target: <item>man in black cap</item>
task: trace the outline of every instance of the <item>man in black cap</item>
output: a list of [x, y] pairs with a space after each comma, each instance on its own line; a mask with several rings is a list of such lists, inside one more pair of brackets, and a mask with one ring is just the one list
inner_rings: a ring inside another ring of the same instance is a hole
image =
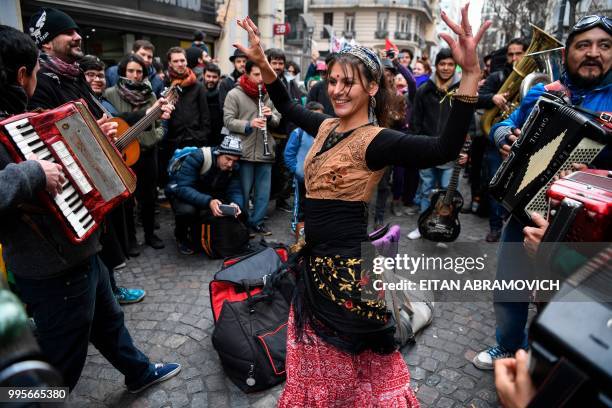
[[[61, 374], [65, 385], [72, 390], [77, 383], [85, 363], [90, 341], [125, 377], [125, 383], [129, 391], [137, 392], [177, 374], [182, 367], [177, 363], [154, 364], [136, 347], [124, 323], [124, 315], [112, 292], [107, 269], [99, 258], [99, 231], [95, 232], [77, 246], [70, 241], [53, 215], [45, 210], [38, 193], [47, 193], [54, 196], [62, 191], [61, 185], [65, 178], [58, 164], [28, 156], [28, 160], [15, 164], [4, 145], [0, 144], [0, 239], [4, 246], [4, 259], [14, 275], [21, 300], [28, 305], [37, 327], [37, 340], [45, 357]], [[0, 25], [0, 90], [0, 119], [25, 112], [27, 99], [34, 94], [37, 85], [38, 51], [32, 41], [23, 33], [10, 27]], [[36, 32], [38, 38], [48, 38], [45, 33]]]
[[224, 104], [227, 93], [231, 90], [237, 85], [237, 81], [240, 76], [244, 73], [247, 59], [246, 55], [240, 50], [236, 49], [233, 55], [228, 59], [233, 63], [234, 67], [234, 71], [228, 76], [221, 81], [219, 85], [219, 106], [223, 109]]

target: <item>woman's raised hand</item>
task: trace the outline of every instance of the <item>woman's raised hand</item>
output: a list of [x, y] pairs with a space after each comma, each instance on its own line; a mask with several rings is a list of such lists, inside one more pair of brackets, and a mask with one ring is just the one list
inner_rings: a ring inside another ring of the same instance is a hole
[[451, 49], [455, 62], [461, 66], [463, 72], [467, 73], [480, 72], [479, 60], [476, 48], [484, 33], [491, 25], [491, 21], [487, 21], [483, 23], [475, 36], [472, 33], [472, 28], [469, 22], [468, 14], [469, 2], [461, 8], [461, 22], [458, 24], [451, 20], [443, 10], [441, 16], [448, 27], [458, 36], [458, 40], [454, 40], [449, 34], [443, 32], [439, 36], [446, 41]]
[[237, 24], [248, 33], [248, 48], [238, 43], [234, 43], [233, 46], [240, 50], [247, 56], [248, 60], [252, 61], [261, 68], [267, 63], [267, 60], [260, 42], [260, 32], [258, 28], [248, 16], [246, 18], [237, 20]]

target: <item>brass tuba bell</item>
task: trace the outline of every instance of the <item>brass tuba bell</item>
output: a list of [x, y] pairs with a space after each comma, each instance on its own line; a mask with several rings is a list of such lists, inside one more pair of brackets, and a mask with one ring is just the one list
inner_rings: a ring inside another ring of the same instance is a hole
[[[513, 67], [513, 70], [497, 93], [509, 93], [507, 98], [509, 109], [502, 111], [496, 106], [486, 111], [482, 118], [482, 127], [485, 135], [488, 135], [493, 125], [498, 122], [507, 118], [518, 106], [523, 93], [526, 93], [535, 83], [542, 82], [550, 83], [553, 79], [553, 65], [550, 53], [563, 48], [563, 44], [553, 37], [534, 25], [531, 25], [533, 29], [533, 37], [524, 57]], [[521, 86], [527, 76], [535, 71], [538, 67], [538, 56], [542, 59], [545, 72], [532, 75], [528, 77], [526, 86]]]

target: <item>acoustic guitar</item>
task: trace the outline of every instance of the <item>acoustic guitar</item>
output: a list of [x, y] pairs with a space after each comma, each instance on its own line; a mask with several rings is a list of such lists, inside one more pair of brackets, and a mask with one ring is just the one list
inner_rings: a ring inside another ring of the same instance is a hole
[[[453, 172], [447, 189], [438, 190], [433, 192], [428, 209], [419, 216], [418, 223], [418, 228], [422, 237], [428, 240], [436, 242], [451, 242], [456, 240], [460, 233], [461, 227], [458, 216], [464, 202], [462, 195], [457, 191], [457, 187], [460, 173], [462, 166], [459, 162], [459, 157], [455, 162]], [[466, 141], [461, 152], [465, 152], [469, 149], [470, 141]]]
[[[137, 138], [139, 134], [150, 126], [164, 114], [158, 105], [131, 127], [122, 118], [114, 117], [108, 121], [118, 124], [115, 146], [122, 153], [123, 159], [127, 166], [132, 166], [138, 161], [140, 154], [140, 146]], [[178, 99], [180, 88], [174, 84], [161, 95], [170, 103], [175, 104]]]

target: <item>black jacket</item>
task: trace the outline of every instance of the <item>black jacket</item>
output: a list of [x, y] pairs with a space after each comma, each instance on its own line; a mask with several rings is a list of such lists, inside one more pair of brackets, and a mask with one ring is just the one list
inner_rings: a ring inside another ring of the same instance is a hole
[[[444, 128], [450, 113], [451, 107], [451, 101], [450, 97], [445, 97], [446, 93], [437, 88], [432, 77], [417, 89], [412, 112], [410, 127], [410, 132], [414, 134], [419, 134], [431, 136], [439, 136]], [[455, 89], [459, 86], [458, 78], [455, 77], [453, 83], [449, 88], [449, 92]]]
[[[301, 104], [301, 100], [302, 94], [295, 80], [287, 81], [283, 74], [280, 77], [281, 81], [287, 90], [291, 100]], [[288, 136], [297, 126], [291, 122], [287, 121], [285, 118], [281, 117], [280, 123], [277, 127], [271, 130], [280, 134]]]
[[312, 87], [309, 92], [308, 97], [308, 101], [314, 101], [318, 102], [322, 104], [324, 108], [324, 113], [331, 116], [335, 116], [335, 113], [327, 92], [327, 80], [321, 80]]
[[219, 91], [219, 104], [222, 111], [223, 109], [225, 99], [227, 95], [233, 88], [237, 86], [238, 82], [237, 83], [238, 79], [242, 74], [235, 69], [232, 74], [222, 79], [218, 87]]
[[28, 107], [29, 111], [37, 108], [48, 109], [53, 109], [65, 103], [76, 100], [81, 99], [85, 100], [91, 112], [96, 119], [101, 118], [104, 113], [98, 102], [96, 102], [91, 90], [82, 73], [75, 78], [56, 74], [42, 66], [37, 75], [37, 86], [33, 96], [29, 101]]
[[486, 78], [485, 82], [478, 91], [478, 102], [475, 108], [480, 108], [489, 109], [494, 107], [493, 96], [497, 94], [509, 75], [512, 71], [512, 66], [507, 64], [504, 69], [493, 72]]
[[219, 85], [213, 90], [206, 90], [206, 94], [210, 117], [210, 131], [208, 145], [213, 146], [217, 146], [222, 142], [221, 130], [223, 126], [223, 111], [221, 108], [219, 101]]
[[170, 141], [176, 143], [179, 147], [188, 146], [192, 146], [201, 147], [209, 144], [210, 124], [210, 114], [208, 106], [206, 92], [203, 85], [198, 81], [194, 85], [184, 88], [180, 94], [171, 117], [168, 122], [168, 132], [166, 138]]

